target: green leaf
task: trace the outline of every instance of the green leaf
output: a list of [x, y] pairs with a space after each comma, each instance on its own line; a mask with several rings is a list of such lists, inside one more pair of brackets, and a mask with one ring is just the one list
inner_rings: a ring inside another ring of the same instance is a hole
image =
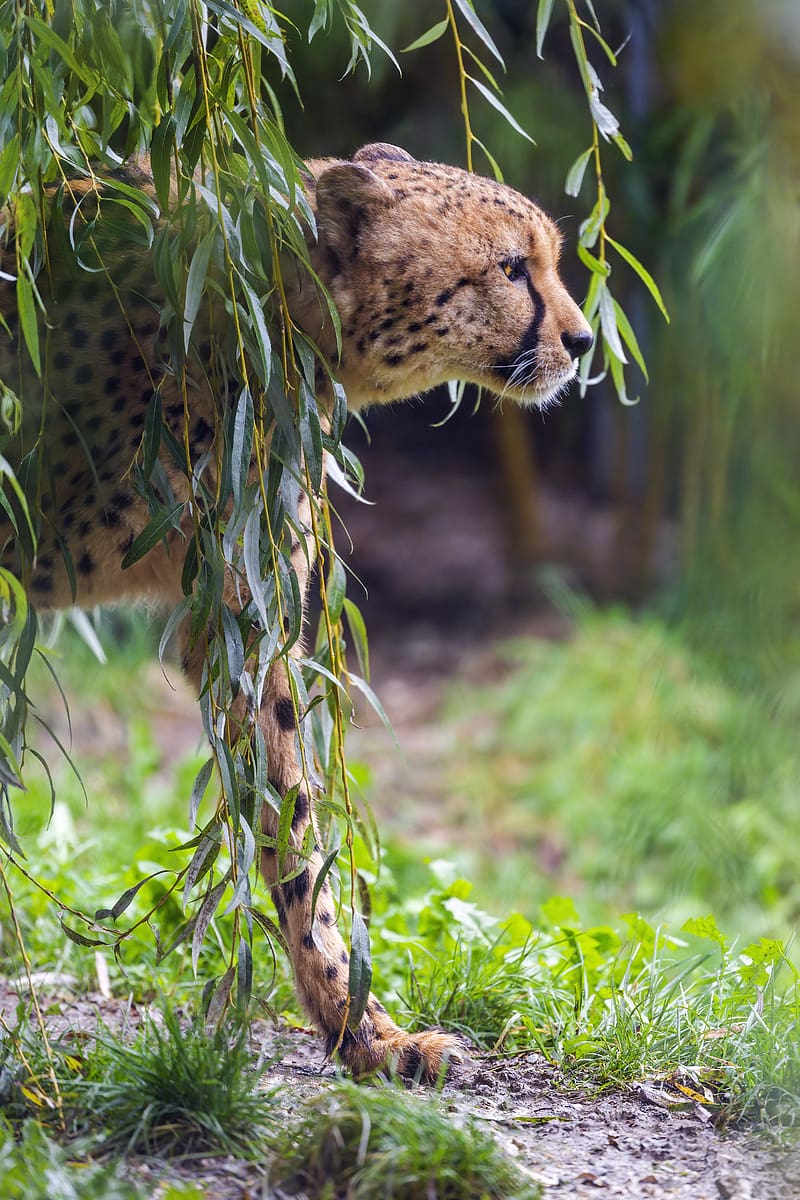
[[18, 168], [20, 164], [20, 137], [17, 132], [7, 143], [0, 157], [0, 205], [4, 204], [11, 188]]
[[215, 914], [221, 898], [227, 885], [227, 875], [206, 894], [196, 918], [192, 940], [191, 957], [193, 972], [196, 976], [201, 947], [209, 926]]
[[169, 209], [170, 191], [172, 179], [173, 161], [172, 157], [175, 145], [176, 125], [175, 117], [171, 113], [163, 116], [153, 132], [150, 150], [150, 161], [156, 193], [162, 212], [166, 213]]
[[41, 363], [38, 328], [33, 288], [25, 272], [21, 270], [17, 277], [16, 288], [17, 305], [20, 323], [28, 352], [37, 375], [41, 378]]
[[69, 68], [76, 75], [88, 86], [93, 89], [98, 87], [101, 82], [96, 74], [84, 63], [79, 62], [72, 49], [53, 29], [31, 13], [27, 12], [25, 18], [26, 24], [41, 42], [57, 54]]
[[186, 872], [182, 902], [185, 909], [191, 890], [199, 879], [203, 878], [213, 866], [220, 852], [221, 846], [221, 827], [217, 824], [208, 832], [204, 832], [201, 836]]
[[176, 524], [185, 507], [184, 502], [181, 501], [161, 511], [141, 532], [135, 539], [129, 550], [122, 560], [122, 568], [127, 569], [138, 561], [166, 536], [171, 529], [177, 528]]
[[500, 113], [513, 129], [532, 144], [536, 144], [533, 138], [523, 129], [512, 115], [505, 107], [494, 93], [482, 83], [473, 76], [467, 75], [466, 77], [481, 93], [496, 110]]
[[142, 887], [156, 877], [168, 873], [164, 868], [152, 873], [125, 891], [110, 909], [98, 909], [95, 913], [95, 921], [100, 921], [110, 917], [115, 921], [128, 908]]
[[447, 31], [449, 24], [448, 18], [446, 18], [430, 28], [413, 42], [402, 50], [401, 53], [408, 53], [422, 48], [438, 40]]
[[214, 765], [214, 760], [211, 756], [201, 767], [195, 779], [192, 789], [190, 800], [190, 810], [189, 821], [190, 827], [194, 827], [199, 807], [211, 777]]
[[634, 406], [639, 403], [639, 396], [631, 398], [627, 394], [624, 373], [624, 365], [617, 357], [611, 354], [608, 358], [609, 367], [619, 402], [625, 406]]
[[343, 603], [344, 612], [346, 616], [352, 641], [355, 647], [360, 669], [362, 674], [367, 681], [370, 677], [369, 651], [366, 626], [362, 614], [354, 602], [345, 597]]
[[17, 787], [24, 790], [19, 763], [10, 744], [4, 735], [0, 732], [0, 779], [5, 785]]
[[541, 60], [543, 57], [543, 44], [551, 19], [553, 4], [553, 0], [539, 0], [537, 11], [536, 28], [536, 51], [537, 55]]
[[473, 141], [478, 146], [485, 156], [492, 170], [495, 179], [500, 183], [504, 183], [504, 177], [501, 169], [497, 161], [482, 141], [478, 138], [474, 136]]
[[351, 946], [348, 983], [350, 1003], [347, 1021], [348, 1028], [355, 1030], [360, 1024], [367, 1006], [372, 979], [372, 967], [368, 932], [362, 916], [357, 910], [352, 911]]
[[90, 938], [73, 929], [65, 923], [63, 916], [58, 916], [62, 930], [69, 940], [83, 947], [99, 947], [104, 946], [108, 944], [101, 939], [95, 938]]
[[659, 289], [651, 275], [631, 252], [607, 234], [606, 239], [635, 272], [645, 284], [663, 315], [669, 324], [670, 319]]
[[648, 371], [635, 334], [626, 314], [616, 300], [612, 301], [621, 338], [630, 350], [632, 355], [648, 382], [649, 378]]
[[458, 8], [482, 43], [490, 52], [505, 70], [505, 63], [493, 40], [483, 24], [478, 17], [470, 0], [453, 0]]
[[540, 910], [546, 923], [561, 928], [579, 929], [581, 925], [580, 917], [573, 901], [570, 897], [556, 895], [551, 897], [540, 906]]
[[599, 311], [603, 336], [611, 353], [622, 363], [628, 363], [618, 332], [612, 298], [607, 286], [603, 286], [600, 290], [599, 297]]
[[597, 42], [600, 46], [613, 67], [617, 67], [617, 57], [611, 48], [602, 36], [598, 28], [586, 22], [581, 21], [580, 23], [583, 29], [587, 30]]
[[379, 717], [387, 731], [397, 746], [397, 739], [390, 721], [383, 707], [375, 693], [365, 680], [349, 672], [348, 673], [348, 681], [350, 685], [361, 691], [368, 701], [373, 709]]
[[728, 943], [726, 938], [719, 929], [712, 914], [702, 917], [688, 919], [681, 927], [681, 931], [702, 938], [715, 941], [724, 951], [727, 947]]
[[244, 387], [239, 397], [235, 414], [231, 452], [231, 468], [234, 502], [238, 513], [244, 496], [250, 470], [254, 427], [254, 411], [251, 393], [249, 387]]
[[576, 197], [580, 191], [587, 166], [592, 154], [592, 146], [581, 154], [572, 164], [567, 174], [564, 189], [566, 194]]
[[577, 248], [578, 255], [580, 259], [589, 269], [592, 273], [599, 276], [604, 279], [609, 277], [611, 271], [610, 264], [601, 260], [591, 253], [583, 244], [579, 242]]
[[326, 593], [329, 612], [332, 622], [338, 622], [343, 606], [346, 590], [346, 575], [344, 567], [338, 556], [334, 555], [326, 584]]
[[156, 390], [152, 395], [148, 406], [142, 444], [142, 472], [145, 480], [150, 480], [161, 445], [162, 419], [162, 404], [160, 391]]
[[217, 232], [213, 229], [202, 238], [193, 255], [187, 278], [185, 299], [183, 311], [183, 327], [184, 349], [188, 351], [192, 331], [201, 302], [203, 298], [209, 262]]

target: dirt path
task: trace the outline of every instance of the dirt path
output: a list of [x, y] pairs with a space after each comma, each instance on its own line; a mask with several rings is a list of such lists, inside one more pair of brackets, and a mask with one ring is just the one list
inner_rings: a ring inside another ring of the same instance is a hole
[[[722, 1136], [697, 1110], [676, 1110], [656, 1085], [591, 1094], [571, 1089], [551, 1065], [532, 1053], [511, 1061], [476, 1055], [458, 1067], [458, 1076], [445, 1086], [440, 1097], [443, 1110], [454, 1120], [469, 1116], [486, 1125], [501, 1146], [541, 1186], [543, 1200], [593, 1200], [600, 1196], [622, 1200], [797, 1200], [800, 1195], [800, 1155], [795, 1148], [778, 1150], [751, 1133], [732, 1131]], [[270, 1063], [262, 1081], [288, 1121], [336, 1077], [315, 1039], [302, 1031], [276, 1030], [270, 1023], [258, 1022], [253, 1026], [253, 1056]], [[279, 1200], [265, 1182], [262, 1165], [209, 1157], [183, 1166], [156, 1160], [131, 1162], [131, 1174], [158, 1194], [160, 1186], [172, 1179], [195, 1183], [212, 1200]], [[84, 1039], [101, 1025], [109, 1030], [134, 1032], [144, 1013], [124, 1002], [98, 996], [74, 996], [64, 989], [41, 997], [54, 1037]], [[12, 1023], [18, 999], [14, 991], [0, 979], [0, 1013]]]

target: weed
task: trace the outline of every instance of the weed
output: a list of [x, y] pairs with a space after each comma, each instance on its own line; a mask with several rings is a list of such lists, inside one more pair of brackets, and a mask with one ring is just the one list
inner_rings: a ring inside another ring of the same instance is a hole
[[[409, 941], [415, 936], [425, 952], [409, 971], [404, 1020], [416, 1029], [436, 1024], [465, 1035], [477, 1045], [510, 1054], [535, 1049], [590, 1084], [628, 1083], [684, 1070], [695, 1071], [708, 1089], [711, 1108], [720, 1123], [752, 1119], [778, 1130], [800, 1123], [800, 977], [779, 943], [765, 938], [740, 950], [730, 947], [710, 916], [687, 922], [681, 938], [631, 916], [623, 933], [609, 926], [584, 926], [571, 900], [556, 897], [543, 907], [539, 929], [518, 914], [501, 924], [469, 900], [469, 883], [447, 877], [445, 864], [436, 863], [437, 884], [421, 906], [409, 904], [405, 919]], [[401, 921], [397, 911], [386, 917], [396, 931]]]
[[139, 1153], [185, 1157], [201, 1154], [228, 1154], [251, 1159], [261, 1154], [270, 1123], [271, 1095], [258, 1089], [259, 1073], [255, 1071], [246, 1031], [240, 1028], [232, 1037], [223, 1028], [208, 1032], [198, 1022], [184, 1030], [174, 1012], [167, 1008], [162, 1024], [148, 1023], [133, 1046], [106, 1038], [89, 1066], [88, 1076], [75, 1094], [91, 1131], [102, 1136], [103, 1149], [124, 1154]]
[[541, 1194], [538, 1187], [527, 1181], [472, 1119], [459, 1126], [440, 1114], [436, 1100], [411, 1094], [391, 1085], [367, 1087], [342, 1082], [312, 1103], [298, 1123], [275, 1138], [276, 1159], [272, 1169], [272, 1182], [290, 1190], [289, 1194], [307, 1194], [330, 1200], [473, 1200], [533, 1200]]
[[[145, 1200], [146, 1192], [122, 1177], [119, 1164], [107, 1166], [77, 1162], [71, 1154], [52, 1141], [34, 1120], [25, 1123], [18, 1141], [9, 1126], [0, 1122], [0, 1173], [3, 1200], [79, 1200], [139, 1200]], [[168, 1191], [163, 1196], [178, 1196], [178, 1192]]]

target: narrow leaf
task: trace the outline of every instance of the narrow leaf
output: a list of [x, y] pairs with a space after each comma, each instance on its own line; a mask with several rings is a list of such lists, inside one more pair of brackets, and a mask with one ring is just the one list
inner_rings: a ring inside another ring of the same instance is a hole
[[348, 1012], [347, 1026], [352, 1030], [357, 1029], [365, 1012], [368, 1001], [372, 978], [372, 966], [368, 933], [362, 915], [355, 909], [352, 913], [350, 965], [349, 970], [349, 988], [350, 1006]]
[[606, 286], [600, 289], [599, 300], [599, 309], [603, 336], [613, 356], [617, 358], [621, 363], [628, 363], [618, 332], [611, 294]]
[[660, 310], [668, 323], [670, 319], [659, 289], [651, 275], [633, 254], [607, 234], [606, 239], [637, 274], [647, 287]]
[[534, 140], [522, 127], [500, 101], [496, 94], [473, 76], [467, 75], [467, 77], [472, 83], [495, 109], [500, 113], [513, 129], [532, 144], [536, 144]]
[[624, 311], [616, 300], [612, 300], [620, 335], [624, 343], [628, 346], [635, 361], [649, 383], [649, 378], [647, 368], [634, 331]]
[[181, 501], [164, 510], [147, 525], [136, 538], [122, 561], [122, 568], [126, 569], [134, 564], [153, 548], [170, 530], [176, 528], [176, 520], [183, 511], [185, 502]]
[[191, 956], [193, 972], [196, 974], [202, 944], [211, 921], [215, 914], [228, 880], [226, 876], [212, 888], [205, 897], [196, 918], [192, 940], [192, 947]]
[[448, 30], [449, 22], [447, 17], [440, 22], [434, 25], [414, 41], [402, 50], [401, 53], [408, 53], [422, 48], [438, 40]]
[[505, 70], [505, 64], [503, 59], [488, 31], [478, 17], [470, 0], [455, 0], [456, 5], [468, 22], [475, 33], [483, 44], [497, 60]]
[[553, 0], [539, 0], [537, 11], [536, 28], [536, 51], [537, 55], [541, 60], [543, 57], [543, 44], [551, 19], [553, 4]]
[[581, 188], [586, 169], [592, 153], [592, 148], [590, 147], [581, 154], [573, 163], [568, 171], [564, 187], [565, 193], [571, 196], [578, 196]]

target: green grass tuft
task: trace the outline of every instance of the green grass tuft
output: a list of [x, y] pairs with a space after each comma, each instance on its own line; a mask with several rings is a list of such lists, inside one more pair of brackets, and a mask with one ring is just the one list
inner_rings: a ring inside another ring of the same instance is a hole
[[299, 1122], [277, 1138], [270, 1182], [295, 1194], [313, 1195], [321, 1200], [493, 1200], [534, 1200], [541, 1195], [538, 1186], [528, 1182], [485, 1132], [471, 1119], [458, 1126], [440, 1113], [435, 1099], [410, 1094], [394, 1086], [365, 1087], [343, 1082], [311, 1104]]
[[102, 1135], [103, 1151], [162, 1155], [181, 1158], [197, 1155], [221, 1154], [253, 1159], [261, 1156], [273, 1116], [271, 1093], [259, 1090], [259, 1072], [254, 1069], [252, 1051], [244, 1028], [232, 1036], [224, 1028], [208, 1032], [199, 1023], [182, 1030], [178, 1017], [167, 1008], [161, 1024], [149, 1023], [132, 1046], [108, 1039], [99, 1048], [76, 1098], [92, 1132]]

